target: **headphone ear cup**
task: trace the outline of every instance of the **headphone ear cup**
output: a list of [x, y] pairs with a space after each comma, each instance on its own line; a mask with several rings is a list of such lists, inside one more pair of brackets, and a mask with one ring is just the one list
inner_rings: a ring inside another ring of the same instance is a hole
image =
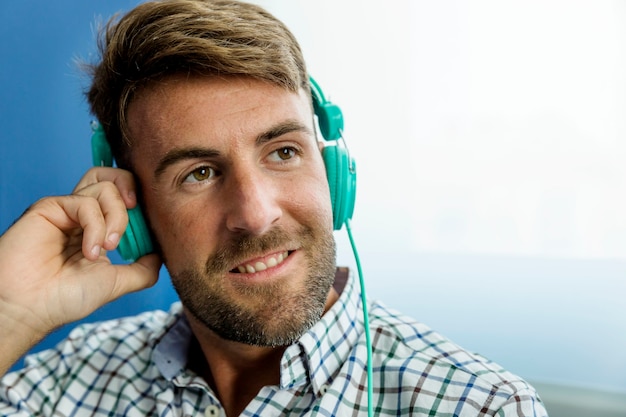
[[118, 252], [124, 260], [133, 262], [142, 256], [149, 253], [153, 252], [150, 236], [146, 223], [140, 208], [138, 206], [127, 211], [129, 219], [126, 230], [120, 239], [118, 247]]
[[[127, 211], [129, 219], [125, 232], [120, 239], [118, 246], [118, 252], [124, 260], [133, 262], [142, 256], [154, 251], [149, 230], [139, 206]], [[92, 157], [94, 166], [102, 166], [113, 167], [113, 158], [111, 149], [107, 141], [102, 126], [96, 123], [93, 127], [92, 140], [91, 138], [92, 150]]]
[[355, 204], [356, 176], [356, 171], [354, 163], [349, 156], [345, 149], [335, 146], [328, 146], [323, 148], [322, 153], [323, 158], [326, 169], [328, 184], [329, 182], [330, 195], [333, 213], [333, 226], [335, 230], [340, 230], [343, 225], [347, 220], [352, 218]]

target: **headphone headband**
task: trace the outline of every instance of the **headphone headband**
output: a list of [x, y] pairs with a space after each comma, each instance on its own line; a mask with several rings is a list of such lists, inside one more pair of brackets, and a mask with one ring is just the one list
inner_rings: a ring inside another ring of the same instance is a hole
[[344, 126], [342, 111], [338, 106], [326, 100], [322, 91], [318, 83], [311, 76], [309, 78], [311, 89], [314, 111], [318, 118], [318, 124], [323, 138], [327, 141], [334, 141], [341, 138]]

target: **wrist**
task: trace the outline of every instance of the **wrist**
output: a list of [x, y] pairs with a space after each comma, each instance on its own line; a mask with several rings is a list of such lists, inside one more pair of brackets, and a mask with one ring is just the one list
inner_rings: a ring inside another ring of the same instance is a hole
[[36, 330], [36, 327], [28, 323], [25, 312], [20, 313], [20, 309], [10, 307], [5, 303], [0, 300], [0, 344], [3, 348], [2, 356], [0, 354], [0, 376], [4, 374], [21, 357], [46, 336], [47, 332], [40, 331]]

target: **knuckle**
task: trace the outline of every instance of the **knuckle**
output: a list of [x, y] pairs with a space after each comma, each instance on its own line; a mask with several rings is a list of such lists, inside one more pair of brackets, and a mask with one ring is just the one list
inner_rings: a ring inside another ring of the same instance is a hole
[[101, 194], [106, 194], [107, 196], [112, 195], [119, 195], [119, 191], [117, 187], [113, 182], [109, 181], [102, 181], [95, 185], [95, 187], [99, 189]]
[[119, 169], [110, 167], [92, 167], [88, 169], [74, 189], [74, 193], [77, 193], [87, 188], [97, 184], [109, 181], [113, 181], [119, 173], [118, 174]]
[[70, 196], [70, 198], [74, 198], [81, 208], [82, 206], [86, 211], [91, 212], [97, 212], [101, 211], [100, 206], [96, 198], [92, 196]]

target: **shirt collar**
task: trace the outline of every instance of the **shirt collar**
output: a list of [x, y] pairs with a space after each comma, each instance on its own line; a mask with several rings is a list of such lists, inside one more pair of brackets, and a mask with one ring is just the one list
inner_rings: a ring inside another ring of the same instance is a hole
[[309, 381], [315, 395], [320, 395], [323, 386], [330, 383], [337, 375], [353, 349], [362, 330], [362, 321], [359, 316], [361, 302], [360, 297], [360, 292], [356, 290], [354, 276], [345, 268], [339, 268], [335, 284], [336, 288], [342, 272], [345, 276], [345, 288], [340, 293], [340, 297], [319, 321], [293, 345], [288, 348], [283, 356], [281, 364], [281, 388], [286, 389], [306, 385]]
[[170, 309], [168, 322], [165, 324], [163, 332], [155, 335], [154, 340], [155, 346], [152, 357], [154, 363], [165, 378], [170, 380], [180, 373], [186, 368], [190, 343], [193, 337], [191, 329], [182, 311], [182, 304], [179, 302], [175, 302]]
[[[320, 395], [323, 386], [330, 383], [338, 373], [342, 365], [347, 359], [362, 331], [362, 320], [359, 316], [361, 303], [360, 292], [355, 287], [355, 280], [352, 273], [346, 268], [338, 268], [334, 287], [340, 294], [339, 298], [320, 320], [295, 343], [287, 348], [281, 360], [280, 388], [284, 389], [304, 387], [310, 383], [315, 395]], [[170, 308], [170, 320], [165, 324], [163, 332], [155, 336], [153, 358], [154, 363], [165, 378], [171, 380], [187, 368], [188, 352], [193, 335], [190, 327], [182, 311], [182, 305], [178, 301]]]

